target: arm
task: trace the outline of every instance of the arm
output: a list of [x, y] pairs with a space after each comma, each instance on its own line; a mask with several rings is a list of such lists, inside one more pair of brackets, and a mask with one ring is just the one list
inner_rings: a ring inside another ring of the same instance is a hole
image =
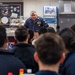
[[28, 20], [29, 19], [27, 19], [24, 24], [25, 27], [28, 28], [30, 27], [27, 25], [29, 25]]

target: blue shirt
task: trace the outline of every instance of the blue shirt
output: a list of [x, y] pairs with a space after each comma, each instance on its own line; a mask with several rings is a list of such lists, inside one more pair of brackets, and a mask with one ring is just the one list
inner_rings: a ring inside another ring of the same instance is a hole
[[43, 70], [38, 72], [37, 71], [36, 75], [61, 75], [53, 71]]
[[60, 65], [60, 67], [59, 71], [61, 75], [75, 75], [75, 50], [71, 50], [66, 56], [65, 60], [64, 60], [63, 64]]
[[37, 31], [42, 27], [48, 27], [48, 24], [42, 19], [44, 18], [39, 17], [35, 20], [33, 20], [30, 18], [27, 19], [24, 25], [25, 27], [29, 28], [29, 30]]

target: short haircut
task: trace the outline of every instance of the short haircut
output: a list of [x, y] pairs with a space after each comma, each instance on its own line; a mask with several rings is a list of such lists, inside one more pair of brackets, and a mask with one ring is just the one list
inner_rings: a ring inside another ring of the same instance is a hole
[[59, 34], [62, 38], [65, 44], [65, 46], [69, 51], [75, 49], [75, 32], [72, 30], [68, 28], [66, 28], [62, 30], [59, 32]]
[[63, 40], [62, 39], [59, 35], [52, 33], [44, 33], [46, 34], [42, 34], [35, 42], [36, 52], [37, 50], [38, 56], [40, 60], [43, 64], [50, 65], [58, 63], [61, 58], [63, 52], [65, 47], [64, 44]]
[[53, 27], [48, 27], [47, 30], [47, 32], [56, 33]]
[[6, 38], [7, 36], [5, 27], [4, 27], [0, 25], [0, 46], [1, 48], [4, 44], [6, 40]]
[[20, 27], [18, 27], [15, 32], [15, 36], [18, 41], [21, 42], [25, 41], [26, 40], [28, 35], [28, 31], [26, 27], [22, 26]]
[[39, 35], [43, 34], [47, 32], [47, 29], [45, 27], [41, 27], [43, 28], [40, 28], [38, 32], [39, 32]]
[[31, 10], [31, 14], [33, 14], [37, 12], [33, 10], [32, 12]]

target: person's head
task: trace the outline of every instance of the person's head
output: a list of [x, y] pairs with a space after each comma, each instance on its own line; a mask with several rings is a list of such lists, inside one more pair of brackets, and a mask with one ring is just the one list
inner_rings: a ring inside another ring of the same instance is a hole
[[53, 27], [48, 27], [47, 30], [47, 32], [56, 33]]
[[30, 16], [32, 20], [36, 20], [37, 16], [37, 15], [36, 11], [31, 11]]
[[62, 38], [65, 44], [67, 50], [70, 51], [74, 49], [75, 47], [75, 35], [74, 31], [68, 28], [66, 28], [62, 30], [59, 32], [59, 34]]
[[[62, 39], [59, 35], [52, 33], [44, 33], [46, 34], [42, 34], [35, 42], [35, 46], [36, 50], [34, 57], [35, 59], [38, 63], [39, 64], [41, 63], [45, 65], [44, 66], [46, 65], [50, 67], [51, 65], [55, 65], [60, 63], [61, 58], [62, 58], [65, 47], [64, 43]], [[39, 66], [39, 67], [40, 67], [41, 66]]]
[[39, 29], [39, 35], [43, 34], [47, 32], [47, 29], [44, 27], [43, 27]]
[[75, 32], [75, 23], [72, 27], [71, 25], [71, 29]]
[[34, 35], [34, 31], [30, 30], [29, 31], [29, 38], [28, 43], [31, 44], [33, 40]]
[[26, 27], [22, 26], [21, 26], [17, 28], [15, 32], [15, 37], [17, 41], [18, 42], [22, 42], [27, 41], [28, 43], [28, 31]]
[[0, 48], [2, 48], [6, 49], [7, 47], [7, 40], [8, 42], [6, 31], [5, 27], [4, 27], [0, 25]]

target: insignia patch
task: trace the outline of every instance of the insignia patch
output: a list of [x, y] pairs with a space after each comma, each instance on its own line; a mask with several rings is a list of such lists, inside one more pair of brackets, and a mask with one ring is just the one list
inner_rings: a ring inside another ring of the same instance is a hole
[[37, 25], [40, 26], [41, 24], [41, 22], [37, 22]]

